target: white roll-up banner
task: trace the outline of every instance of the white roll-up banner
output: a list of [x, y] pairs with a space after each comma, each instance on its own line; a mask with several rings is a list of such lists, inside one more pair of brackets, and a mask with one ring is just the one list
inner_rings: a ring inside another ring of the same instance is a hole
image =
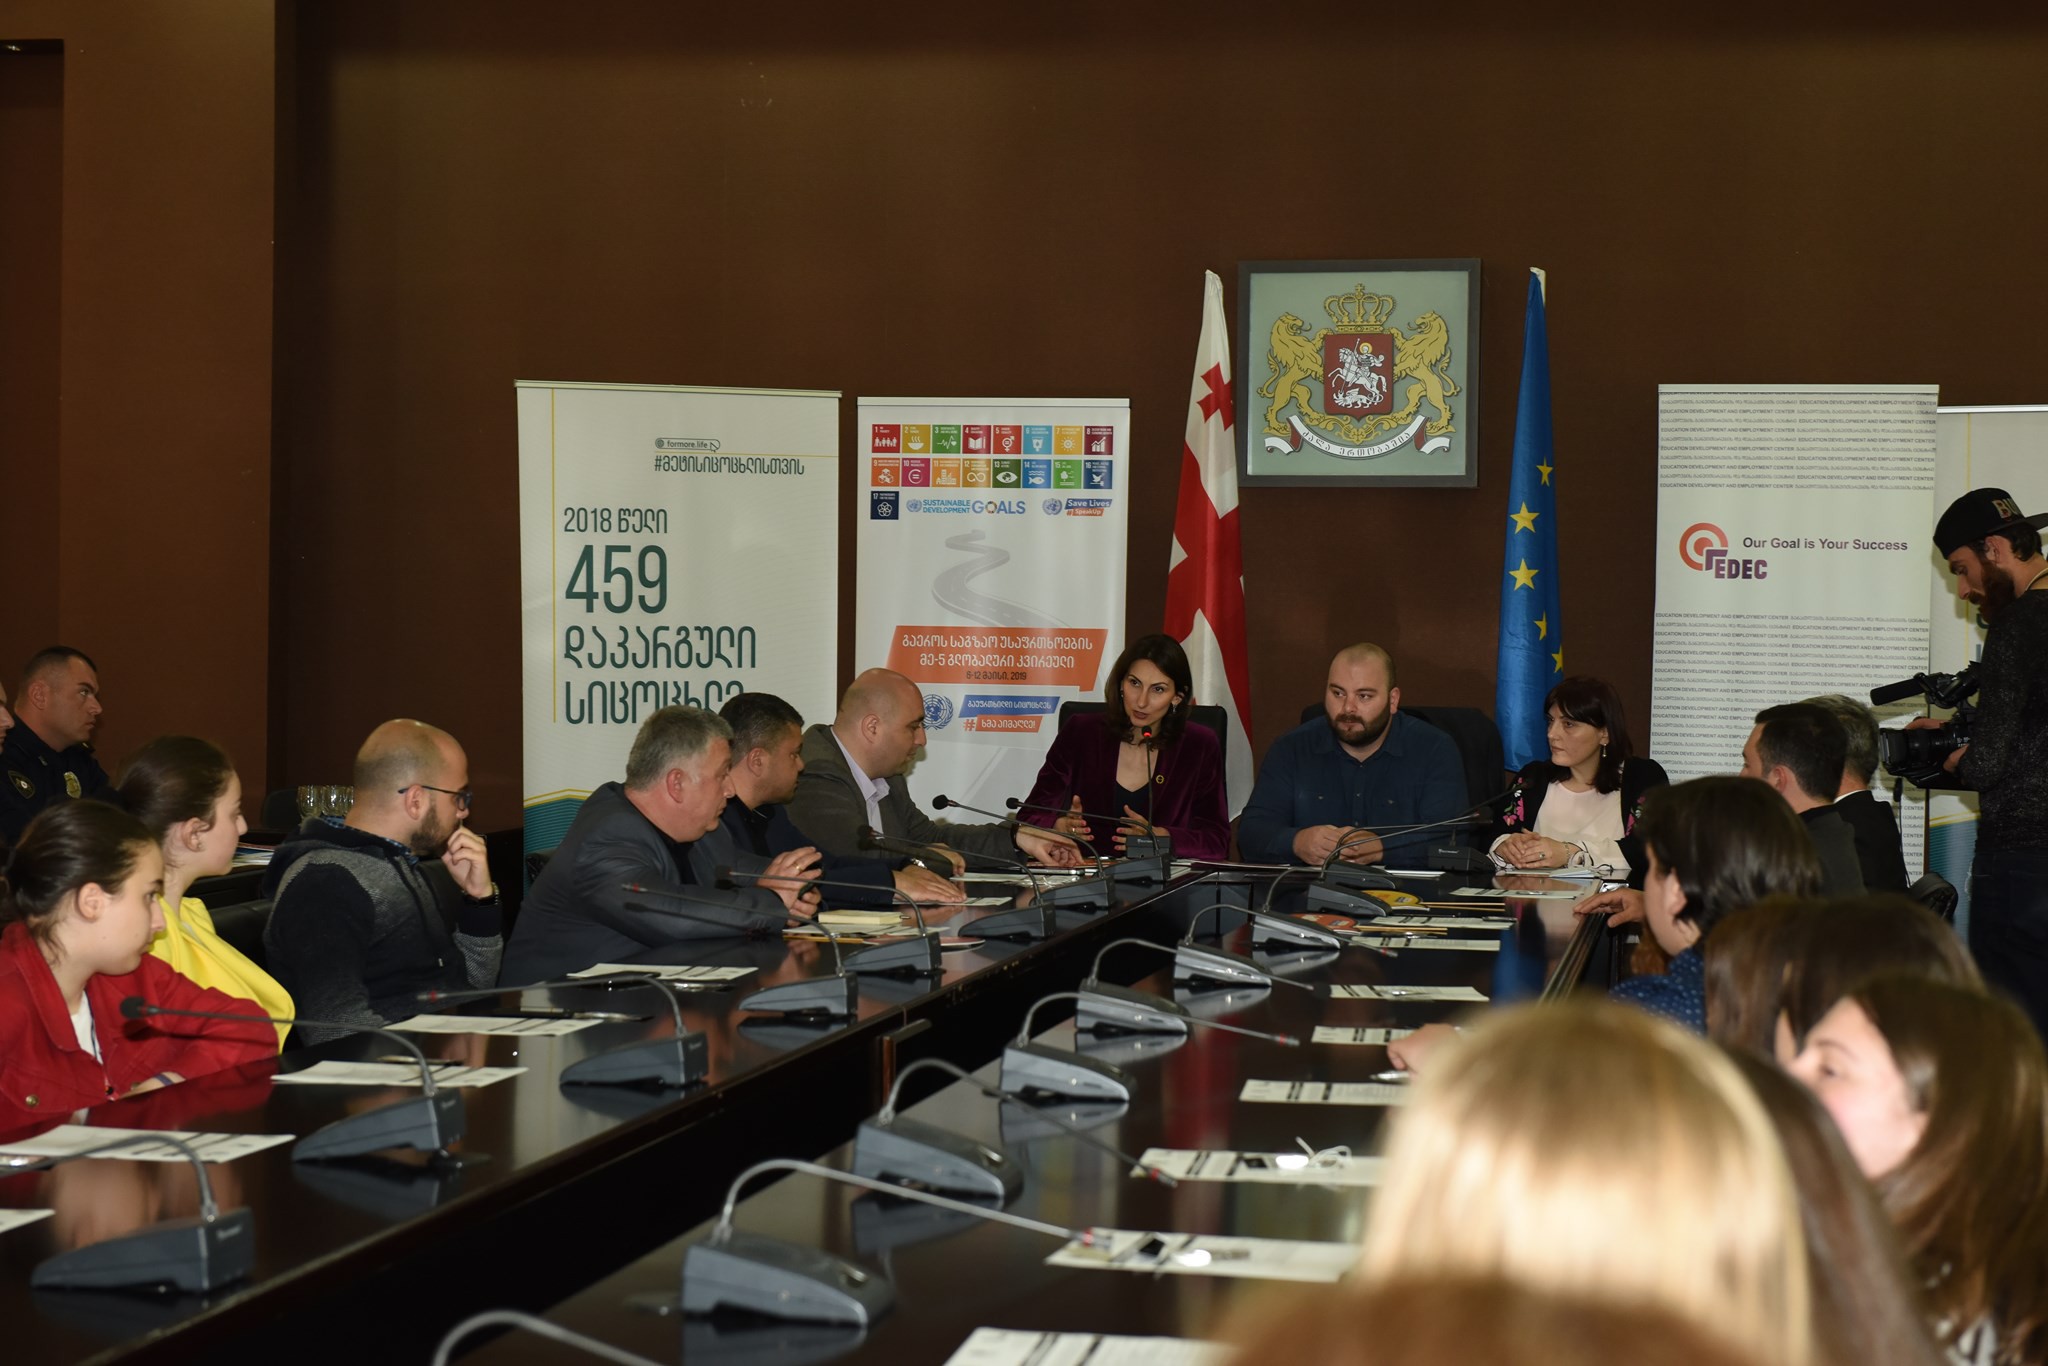
[[910, 783], [920, 801], [942, 792], [982, 807], [1028, 792], [1057, 726], [1057, 709], [1065, 699], [1101, 699], [1105, 671], [1124, 644], [1130, 457], [1129, 400], [861, 398], [857, 423], [862, 495], [857, 550], [856, 670], [885, 665], [914, 679], [925, 699], [928, 742]]
[[624, 774], [626, 756], [641, 721], [662, 706], [680, 702], [715, 709], [740, 690], [775, 692], [810, 717], [830, 717], [837, 666], [838, 392], [519, 381], [516, 387], [520, 479], [525, 847], [530, 852], [555, 848], [589, 791]]

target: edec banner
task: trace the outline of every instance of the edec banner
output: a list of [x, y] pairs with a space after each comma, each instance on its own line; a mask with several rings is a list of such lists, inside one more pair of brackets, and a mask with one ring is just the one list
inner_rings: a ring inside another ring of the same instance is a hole
[[1057, 726], [1058, 706], [1069, 698], [1100, 699], [1106, 669], [1124, 644], [1129, 474], [1128, 400], [867, 398], [859, 401], [857, 427], [860, 486], [855, 670], [885, 665], [915, 680], [925, 700], [927, 745], [912, 786], [921, 801], [939, 792], [991, 808], [1028, 791]]
[[555, 848], [585, 797], [600, 784], [622, 778], [631, 741], [647, 714], [678, 702], [715, 709], [741, 690], [775, 692], [812, 719], [830, 717], [836, 673], [838, 392], [517, 382], [521, 548], [525, 849]]

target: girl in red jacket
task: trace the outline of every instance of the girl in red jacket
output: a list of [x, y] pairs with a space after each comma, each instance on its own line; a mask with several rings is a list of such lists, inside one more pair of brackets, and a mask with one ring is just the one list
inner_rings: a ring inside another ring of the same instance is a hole
[[48, 809], [30, 824], [8, 862], [0, 907], [0, 1129], [275, 1055], [276, 1032], [269, 1024], [163, 1017], [129, 1020], [121, 1014], [121, 1002], [132, 995], [168, 1007], [248, 1015], [259, 1013], [254, 1003], [199, 987], [147, 951], [162, 925], [162, 857], [157, 843], [133, 816], [97, 801], [75, 800]]

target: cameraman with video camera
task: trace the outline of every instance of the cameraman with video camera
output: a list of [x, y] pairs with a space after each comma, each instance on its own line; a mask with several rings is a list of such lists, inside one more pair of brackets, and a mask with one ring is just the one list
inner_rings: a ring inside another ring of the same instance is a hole
[[[1977, 672], [1978, 704], [1967, 742], [1948, 755], [1942, 767], [1981, 796], [1971, 887], [1969, 945], [1987, 981], [2016, 997], [2048, 1039], [2048, 577], [2038, 528], [2048, 524], [2048, 514], [2025, 516], [2005, 490], [1983, 487], [1957, 498], [1936, 524], [1935, 541], [1956, 580], [1959, 597], [1979, 607], [1988, 631]], [[1941, 727], [1931, 717], [1909, 723], [1915, 730]]]

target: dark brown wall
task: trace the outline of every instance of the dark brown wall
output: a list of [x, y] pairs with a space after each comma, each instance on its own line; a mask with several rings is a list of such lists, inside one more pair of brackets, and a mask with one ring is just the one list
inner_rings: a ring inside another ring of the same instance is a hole
[[[753, 6], [361, 1], [300, 10], [294, 235], [281, 261], [279, 619], [273, 654], [282, 764], [339, 774], [357, 737], [382, 716], [409, 712], [450, 723], [469, 744], [485, 826], [515, 821], [520, 717], [513, 379], [518, 377], [833, 387], [860, 393], [1129, 395], [1135, 408], [1130, 624], [1160, 617], [1178, 452], [1205, 266], [1234, 284], [1239, 259], [1470, 256], [1485, 260], [1481, 487], [1471, 491], [1248, 491], [1243, 500], [1258, 738], [1270, 740], [1315, 693], [1332, 647], [1365, 636], [1398, 653], [1408, 700], [1491, 705], [1500, 543], [1526, 266], [1549, 268], [1567, 665], [1613, 677], [1641, 716], [1648, 706], [1657, 382], [1938, 380], [1946, 402], [2036, 401], [2048, 260], [2039, 249], [2048, 34], [2033, 26], [1799, 18], [1754, 5], [1722, 31], [1637, 19], [1559, 27], [1554, 11], [1372, 7], [1370, 34], [1313, 15], [1238, 4], [1146, 8]], [[852, 617], [851, 461], [841, 604]], [[1260, 356], [1236, 357], [1242, 383], [1264, 378]]]
[[[63, 62], [61, 51], [10, 52], [0, 47], [0, 452], [5, 454], [5, 498], [12, 508], [57, 506], [60, 390], [62, 134]], [[16, 667], [36, 645], [56, 636], [57, 597], [33, 586], [50, 584], [57, 551], [56, 521], [14, 517], [0, 543], [0, 683], [11, 696], [17, 684]]]
[[[267, 734], [271, 306], [275, 40], [270, 6], [245, 0], [111, 0], [99, 3], [0, 3], [0, 34], [64, 42], [60, 303], [57, 342], [63, 396], [54, 467], [55, 493], [20, 499], [14, 471], [49, 453], [8, 452], [9, 521], [44, 518], [53, 558], [41, 576], [9, 581], [7, 592], [36, 598], [43, 629], [97, 657], [107, 709], [97, 741], [110, 768], [149, 736], [177, 729], [214, 737], [229, 746], [255, 788], [268, 767]], [[0, 668], [11, 678], [17, 662], [48, 639], [0, 639]]]

